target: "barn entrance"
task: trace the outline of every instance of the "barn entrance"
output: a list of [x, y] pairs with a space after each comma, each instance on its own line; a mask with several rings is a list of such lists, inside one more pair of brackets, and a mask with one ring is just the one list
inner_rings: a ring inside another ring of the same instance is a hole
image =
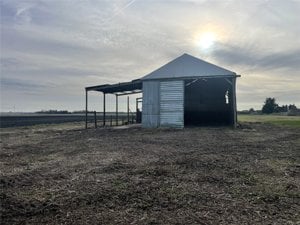
[[234, 123], [233, 112], [232, 89], [232, 85], [227, 78], [197, 78], [193, 79], [189, 79], [185, 81], [184, 110], [184, 125], [228, 125]]

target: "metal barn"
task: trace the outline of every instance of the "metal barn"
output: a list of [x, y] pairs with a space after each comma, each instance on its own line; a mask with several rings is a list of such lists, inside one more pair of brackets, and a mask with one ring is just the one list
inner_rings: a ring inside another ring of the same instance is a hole
[[86, 88], [86, 112], [88, 111], [87, 106], [87, 101], [88, 91], [99, 91], [103, 93], [104, 108], [103, 113], [105, 122], [105, 94], [116, 94], [116, 117], [118, 114], [117, 103], [118, 96], [142, 92], [142, 127], [152, 128], [161, 127], [171, 127], [182, 128], [186, 126], [207, 125], [229, 125], [236, 126], [237, 121], [236, 102], [236, 78], [240, 76], [233, 72], [207, 62], [187, 54], [186, 53], [140, 79], [129, 82], [110, 85], [104, 85], [89, 87]]

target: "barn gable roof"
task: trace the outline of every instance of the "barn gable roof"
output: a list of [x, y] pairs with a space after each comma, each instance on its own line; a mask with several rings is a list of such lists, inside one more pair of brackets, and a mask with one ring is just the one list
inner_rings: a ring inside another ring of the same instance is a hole
[[236, 73], [230, 71], [223, 68], [207, 62], [195, 57], [188, 54], [184, 54], [171, 61], [163, 66], [143, 77], [142, 80], [170, 79], [175, 78], [203, 77], [218, 76], [236, 76]]

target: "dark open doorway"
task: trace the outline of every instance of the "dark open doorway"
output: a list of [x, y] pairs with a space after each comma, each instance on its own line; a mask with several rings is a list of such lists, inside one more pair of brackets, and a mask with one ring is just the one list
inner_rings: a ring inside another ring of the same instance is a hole
[[189, 126], [198, 125], [228, 125], [233, 124], [233, 116], [232, 109], [233, 111], [232, 94], [232, 85], [226, 79], [222, 78], [211, 78], [207, 79], [201, 78], [185, 80], [184, 119], [184, 124]]

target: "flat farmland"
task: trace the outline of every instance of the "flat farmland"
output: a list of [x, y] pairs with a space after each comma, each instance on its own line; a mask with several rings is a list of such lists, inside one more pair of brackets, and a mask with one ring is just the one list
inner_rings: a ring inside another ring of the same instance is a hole
[[296, 127], [300, 128], [300, 116], [292, 116], [274, 115], [238, 115], [238, 120], [241, 122], [263, 123], [267, 123], [282, 126], [293, 127], [297, 128]]
[[27, 127], [1, 129], [0, 169], [1, 173], [0, 184], [1, 224], [237, 224], [300, 224], [300, 127], [277, 125], [261, 122], [243, 122], [236, 130], [226, 127], [192, 127], [181, 130], [167, 129], [143, 129], [137, 126], [113, 128], [83, 129], [83, 123], [73, 123], [54, 125], [42, 125]]
[[[72, 123], [77, 122], [81, 122], [85, 121], [85, 114], [49, 114], [27, 113], [14, 113], [10, 114], [0, 115], [0, 128], [15, 127], [25, 126], [29, 126], [45, 124], [58, 124], [72, 122]], [[106, 123], [109, 124], [112, 119], [115, 123], [115, 113], [108, 112], [106, 115]], [[126, 113], [120, 112], [119, 115], [119, 124], [124, 123], [127, 119]], [[103, 117], [102, 113], [97, 112], [97, 120], [99, 126], [103, 123]], [[90, 125], [94, 123], [95, 119], [93, 113], [88, 113], [88, 121]], [[130, 116], [130, 120], [132, 120], [132, 113]]]
[[[76, 122], [85, 121], [85, 115], [57, 115], [27, 114], [21, 114], [19, 115], [1, 116], [0, 119], [1, 122], [0, 125], [1, 128], [14, 127], [25, 126], [29, 126], [43, 124], [56, 124], [70, 122]], [[91, 116], [89, 116], [89, 120], [92, 120]]]

